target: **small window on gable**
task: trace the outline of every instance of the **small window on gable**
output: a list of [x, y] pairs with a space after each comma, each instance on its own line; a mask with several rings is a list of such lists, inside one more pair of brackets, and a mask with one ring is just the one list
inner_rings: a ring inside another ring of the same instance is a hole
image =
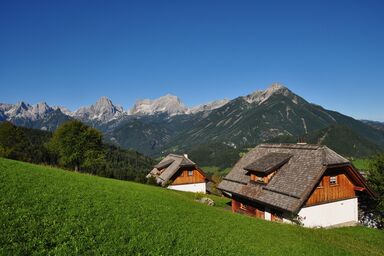
[[181, 177], [185, 176], [184, 175], [184, 171], [181, 171], [180, 176]]
[[323, 186], [323, 179], [321, 179], [318, 185], [318, 188], [322, 188]]
[[330, 176], [329, 183], [331, 185], [337, 185], [337, 176]]
[[256, 177], [256, 181], [264, 183], [264, 178], [259, 176], [254, 176]]
[[193, 170], [189, 170], [188, 172], [188, 176], [193, 176]]
[[264, 178], [256, 175], [255, 174], [251, 174], [250, 180], [255, 182], [264, 183]]
[[247, 209], [247, 206], [242, 203], [240, 203], [240, 209], [245, 210]]

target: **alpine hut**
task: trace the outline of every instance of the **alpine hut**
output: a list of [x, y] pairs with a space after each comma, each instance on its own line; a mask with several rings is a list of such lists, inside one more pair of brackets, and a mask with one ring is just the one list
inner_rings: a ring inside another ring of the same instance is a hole
[[196, 163], [189, 159], [187, 155], [183, 155], [169, 154], [155, 166], [147, 176], [147, 179], [151, 177], [155, 178], [157, 183], [164, 187], [171, 189], [183, 191], [206, 193], [208, 180], [206, 174], [200, 169]]
[[358, 222], [358, 196], [365, 193], [373, 197], [373, 192], [367, 185], [365, 180], [362, 176], [347, 159], [325, 146], [301, 143], [297, 144], [261, 144], [242, 157], [219, 185], [218, 188], [232, 197], [232, 211], [250, 215], [267, 220], [286, 222], [298, 222], [307, 227], [325, 227], [343, 225], [352, 225]]

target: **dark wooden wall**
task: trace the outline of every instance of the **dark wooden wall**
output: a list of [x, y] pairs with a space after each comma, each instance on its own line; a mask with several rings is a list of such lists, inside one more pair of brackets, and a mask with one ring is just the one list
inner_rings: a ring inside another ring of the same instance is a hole
[[232, 211], [235, 212], [248, 215], [255, 217], [264, 219], [265, 217], [265, 210], [263, 206], [260, 206], [253, 203], [240, 197], [232, 196]]

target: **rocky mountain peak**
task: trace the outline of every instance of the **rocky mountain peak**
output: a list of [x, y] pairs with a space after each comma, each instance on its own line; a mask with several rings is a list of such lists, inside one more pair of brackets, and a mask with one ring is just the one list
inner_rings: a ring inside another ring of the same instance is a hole
[[266, 89], [264, 90], [258, 90], [244, 97], [243, 97], [247, 102], [251, 104], [254, 103], [260, 105], [269, 99], [272, 95], [277, 94], [283, 94], [284, 96], [288, 96], [290, 92], [288, 88], [279, 83], [274, 83]]
[[10, 118], [21, 118], [33, 120], [44, 117], [47, 114], [53, 111], [53, 107], [52, 109], [46, 102], [41, 102], [33, 106], [24, 102], [23, 100], [15, 105], [13, 105], [4, 113]]
[[187, 114], [194, 114], [200, 112], [206, 111], [210, 111], [221, 107], [231, 101], [228, 99], [223, 99], [221, 100], [217, 100], [209, 103], [203, 104], [190, 108], [187, 112]]
[[16, 109], [21, 110], [27, 110], [32, 106], [28, 104], [23, 101], [19, 102], [16, 104]]
[[118, 106], [115, 106], [112, 102], [108, 97], [103, 96], [97, 101], [95, 105], [92, 106], [94, 110], [97, 114], [109, 114], [122, 113], [123, 111], [122, 107]]
[[176, 95], [168, 94], [153, 100], [149, 99], [140, 100], [136, 101], [136, 102], [131, 111], [131, 114], [136, 115], [147, 115], [160, 114], [164, 113], [169, 115], [173, 115], [184, 114], [187, 112], [187, 108]]
[[281, 91], [285, 91], [289, 89], [282, 84], [280, 83], [274, 83], [270, 85], [266, 90], [266, 92], [273, 93]]
[[73, 116], [74, 116], [80, 119], [87, 119], [103, 121], [109, 121], [124, 113], [123, 108], [119, 106], [115, 106], [109, 98], [105, 96], [103, 96], [94, 104], [90, 106], [86, 107], [82, 107], [76, 111], [75, 112]]
[[96, 100], [95, 107], [108, 107], [113, 106], [113, 104], [111, 100], [107, 97], [105, 96], [100, 97], [97, 101]]
[[68, 116], [72, 116], [75, 114], [72, 112], [67, 108], [63, 106], [54, 106], [52, 107], [54, 110], [58, 110], [64, 114]]
[[45, 102], [41, 102], [39, 103], [34, 106], [33, 107], [33, 112], [37, 113], [35, 114], [43, 115], [48, 112], [53, 111], [53, 109]]
[[30, 109], [29, 111], [31, 112], [32, 116], [36, 117], [34, 118], [41, 117], [42, 117], [51, 112], [55, 110], [49, 106], [48, 105], [46, 102], [39, 102], [31, 108]]
[[5, 112], [11, 109], [14, 105], [5, 103], [0, 103], [0, 112]]
[[31, 105], [28, 104], [23, 101], [19, 102], [8, 110], [7, 113], [8, 115], [17, 116], [22, 116], [26, 113], [32, 108]]

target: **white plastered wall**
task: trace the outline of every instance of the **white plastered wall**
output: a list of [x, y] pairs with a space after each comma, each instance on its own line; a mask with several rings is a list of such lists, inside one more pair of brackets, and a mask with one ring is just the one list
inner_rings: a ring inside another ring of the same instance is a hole
[[306, 207], [301, 209], [298, 214], [302, 218], [301, 221], [305, 227], [326, 227], [352, 222], [358, 222], [358, 202], [357, 198], [353, 198], [329, 203]]
[[193, 184], [189, 184], [177, 185], [173, 185], [166, 187], [169, 189], [177, 190], [182, 191], [195, 192], [206, 193], [206, 183], [195, 183]]
[[265, 212], [264, 217], [265, 215], [265, 220], [267, 220], [271, 221], [271, 213], [269, 208], [265, 208]]

